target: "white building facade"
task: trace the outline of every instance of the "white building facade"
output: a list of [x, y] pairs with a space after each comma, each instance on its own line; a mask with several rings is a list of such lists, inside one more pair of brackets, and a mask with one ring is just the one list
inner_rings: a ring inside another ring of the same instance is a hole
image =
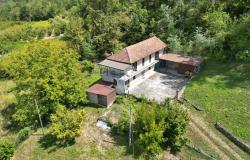
[[166, 46], [164, 42], [160, 41], [157, 37], [153, 37], [138, 43], [131, 46], [126, 47], [122, 52], [113, 55], [109, 57], [100, 63], [98, 64], [106, 69], [101, 73], [102, 81], [112, 82], [118, 94], [127, 94], [130, 88], [137, 85], [145, 79], [152, 75], [155, 68], [159, 61], [159, 57], [163, 54]]

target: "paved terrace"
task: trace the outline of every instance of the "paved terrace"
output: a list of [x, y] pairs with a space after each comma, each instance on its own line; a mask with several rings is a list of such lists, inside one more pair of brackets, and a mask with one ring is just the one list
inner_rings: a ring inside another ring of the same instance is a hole
[[150, 77], [146, 79], [136, 86], [130, 88], [129, 93], [135, 95], [136, 97], [140, 97], [143, 95], [147, 98], [151, 100], [155, 99], [156, 101], [161, 102], [165, 100], [167, 98], [174, 98], [176, 95], [176, 91], [178, 90], [182, 92], [183, 92], [185, 88], [188, 81], [188, 79], [181, 75], [171, 73], [171, 72], [162, 73], [158, 71], [154, 71], [155, 73]]

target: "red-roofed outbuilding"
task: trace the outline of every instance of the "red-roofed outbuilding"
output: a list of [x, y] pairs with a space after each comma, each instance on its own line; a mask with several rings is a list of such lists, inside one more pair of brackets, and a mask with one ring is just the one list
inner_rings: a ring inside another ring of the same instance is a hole
[[112, 83], [101, 81], [98, 82], [89, 88], [88, 89], [87, 91], [89, 99], [91, 103], [98, 104], [100, 105], [110, 107], [108, 106], [112, 105], [115, 100], [116, 96], [116, 91], [113, 87], [112, 89]]

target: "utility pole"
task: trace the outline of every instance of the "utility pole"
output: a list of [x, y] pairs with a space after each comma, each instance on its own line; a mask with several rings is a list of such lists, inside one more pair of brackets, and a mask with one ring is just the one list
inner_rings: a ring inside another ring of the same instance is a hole
[[132, 138], [132, 121], [131, 108], [131, 104], [130, 106], [130, 110], [129, 114], [130, 118], [130, 122], [128, 123], [130, 123], [129, 128], [129, 148], [131, 146]]
[[131, 106], [130, 104], [130, 110], [129, 114], [130, 118], [130, 122], [128, 123], [130, 123], [129, 128], [129, 147], [130, 149], [132, 143], [132, 151], [134, 157], [134, 147], [133, 140], [134, 142], [133, 131], [133, 122], [131, 121], [133, 121], [132, 117], [133, 117]]
[[132, 147], [132, 152], [134, 157], [134, 142], [133, 129], [133, 124], [132, 120], [133, 122], [132, 116], [133, 118], [133, 113], [131, 113], [131, 132], [132, 136], [131, 134]]
[[[131, 105], [132, 104], [128, 103], [129, 105], [129, 147], [130, 149], [132, 143], [132, 147], [133, 157], [134, 155], [134, 144], [132, 142], [134, 141], [133, 132], [132, 115], [133, 117], [132, 112]], [[126, 96], [126, 98], [130, 100], [129, 91], [128, 92]]]
[[36, 100], [35, 98], [35, 103], [37, 111], [39, 118], [40, 123], [42, 130], [43, 136], [44, 134], [43, 123], [42, 122], [39, 110], [38, 105]]

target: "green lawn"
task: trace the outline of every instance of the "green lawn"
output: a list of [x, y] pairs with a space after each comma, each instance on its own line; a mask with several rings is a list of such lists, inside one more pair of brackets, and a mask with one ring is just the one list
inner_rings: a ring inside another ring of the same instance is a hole
[[200, 73], [193, 79], [191, 81], [185, 93], [185, 97], [195, 104], [199, 105], [200, 107], [205, 109], [205, 111], [200, 113], [212, 126], [216, 122], [220, 122], [229, 130], [249, 144], [250, 144], [250, 78], [250, 64], [230, 63], [223, 63], [210, 61], [208, 60], [206, 64]]
[[13, 26], [16, 25], [22, 25], [23, 23], [23, 22], [9, 21], [0, 21], [0, 31], [4, 31], [3, 30]]
[[[127, 154], [127, 149], [125, 145], [115, 144], [103, 141], [108, 138], [105, 136], [105, 132], [100, 129], [96, 127], [96, 121], [97, 117], [101, 116], [103, 113], [107, 111], [107, 108], [89, 104], [83, 108], [87, 113], [88, 119], [84, 125], [81, 136], [76, 138], [76, 143], [70, 146], [63, 147], [59, 147], [52, 143], [47, 143], [46, 140], [42, 139], [41, 129], [40, 129], [21, 145], [17, 150], [14, 156], [13, 160], [30, 160], [28, 159], [37, 160], [43, 159], [50, 160], [55, 160], [59, 159], [68, 160], [75, 160], [84, 159], [95, 160], [99, 159], [104, 160], [108, 159], [113, 160], [113, 159], [126, 160], [132, 159], [132, 156], [129, 154]], [[44, 132], [47, 133], [47, 127]]]

